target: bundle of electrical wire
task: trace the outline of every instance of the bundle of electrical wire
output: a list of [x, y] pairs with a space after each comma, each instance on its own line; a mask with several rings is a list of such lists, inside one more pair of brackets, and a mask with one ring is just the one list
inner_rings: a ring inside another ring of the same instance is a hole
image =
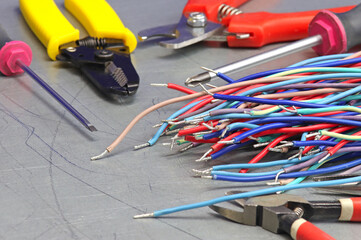
[[[136, 122], [149, 113], [159, 108], [175, 102], [190, 100], [185, 106], [171, 115], [167, 120], [160, 124], [157, 132], [146, 144], [138, 145], [137, 149], [155, 144], [162, 135], [174, 134], [171, 146], [187, 144], [183, 151], [202, 144], [207, 144], [211, 147], [196, 161], [211, 161], [231, 152], [238, 154], [235, 150], [246, 146], [263, 147], [261, 151], [247, 163], [219, 165], [205, 170], [193, 170], [197, 175], [215, 180], [245, 182], [274, 181], [272, 185], [264, 189], [217, 198], [209, 201], [162, 210], [147, 214], [142, 214], [135, 217], [155, 217], [175, 212], [209, 205], [238, 198], [251, 197], [299, 188], [335, 185], [350, 182], [361, 181], [361, 177], [355, 177], [319, 182], [300, 183], [309, 176], [324, 174], [344, 175], [354, 173], [361, 169], [361, 84], [360, 54], [342, 54], [318, 57], [306, 60], [282, 69], [277, 69], [250, 75], [236, 81], [221, 73], [216, 74], [228, 83], [224, 86], [207, 89], [202, 85], [204, 91], [199, 92], [173, 84], [166, 84], [166, 86], [183, 92], [189, 95], [171, 99], [153, 106], [137, 116], [117, 139], [101, 154], [92, 158], [93, 161], [110, 152], [120, 143]], [[286, 159], [258, 163], [271, 151], [283, 153], [297, 149], [296, 154]], [[249, 169], [274, 167], [278, 170], [256, 172], [248, 171]]]

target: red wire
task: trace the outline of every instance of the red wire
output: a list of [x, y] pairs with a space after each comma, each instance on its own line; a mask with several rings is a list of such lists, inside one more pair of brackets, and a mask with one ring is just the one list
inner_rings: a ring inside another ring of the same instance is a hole
[[[286, 139], [295, 135], [297, 134], [295, 133], [292, 133], [288, 134], [282, 135], [276, 138], [269, 144], [259, 153], [253, 158], [248, 162], [249, 164], [253, 163], [257, 163], [258, 162], [263, 158], [264, 158], [269, 151], [269, 148], [272, 148], [276, 146], [282, 141]], [[247, 169], [242, 169], [238, 172], [243, 173], [245, 173], [249, 170]]]
[[177, 84], [172, 83], [168, 83], [167, 86], [169, 89], [173, 89], [187, 94], [193, 94], [197, 92], [193, 90]]
[[[195, 133], [205, 131], [210, 129], [205, 126], [201, 125], [196, 127], [191, 128], [183, 129], [178, 132], [178, 136], [183, 136], [193, 134]], [[212, 125], [213, 123], [213, 127], [214, 126], [218, 124], [218, 121], [211, 121], [207, 122], [208, 125]]]

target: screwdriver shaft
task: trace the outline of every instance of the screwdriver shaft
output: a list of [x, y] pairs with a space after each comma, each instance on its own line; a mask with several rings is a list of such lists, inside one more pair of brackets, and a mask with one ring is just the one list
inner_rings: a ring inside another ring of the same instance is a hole
[[217, 76], [215, 72], [226, 73], [230, 73], [243, 70], [266, 62], [288, 55], [294, 53], [319, 45], [322, 41], [322, 37], [319, 35], [315, 35], [286, 45], [282, 47], [270, 50], [265, 52], [227, 65], [214, 69], [214, 72], [204, 72], [195, 76], [188, 78], [185, 83], [189, 86], [194, 86], [200, 83], [203, 83], [208, 81]]
[[55, 99], [83, 125], [89, 130], [92, 132], [98, 130], [83, 116], [69, 103], [62, 97], [52, 88], [34, 72], [20, 60], [15, 61], [19, 66], [22, 69], [31, 77], [44, 89]]

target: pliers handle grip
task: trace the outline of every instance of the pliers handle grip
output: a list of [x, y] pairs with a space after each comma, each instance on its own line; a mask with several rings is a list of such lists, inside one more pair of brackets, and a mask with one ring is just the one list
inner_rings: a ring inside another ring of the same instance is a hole
[[[227, 42], [229, 47], [260, 47], [272, 43], [298, 40], [308, 36], [308, 27], [311, 21], [320, 10], [314, 10], [312, 11], [308, 11], [288, 13], [276, 13], [264, 12], [244, 13], [237, 15], [227, 17], [222, 20], [222, 23], [228, 27], [228, 31]], [[339, 13], [351, 10], [355, 6], [344, 6], [346, 7], [333, 8], [327, 9], [333, 12]], [[241, 39], [236, 36], [242, 34], [248, 34], [250, 37]]]
[[[22, 14], [30, 27], [47, 49], [49, 57], [54, 61], [59, 53], [59, 46], [74, 41], [79, 40], [79, 31], [73, 27], [63, 15], [52, 0], [20, 0], [20, 7]], [[130, 53], [135, 49], [137, 42], [136, 38], [130, 30], [124, 27], [122, 22], [108, 3], [103, 0], [65, 0], [65, 6], [83, 25], [88, 32], [92, 37], [107, 38], [113, 38], [122, 39], [129, 48]]]

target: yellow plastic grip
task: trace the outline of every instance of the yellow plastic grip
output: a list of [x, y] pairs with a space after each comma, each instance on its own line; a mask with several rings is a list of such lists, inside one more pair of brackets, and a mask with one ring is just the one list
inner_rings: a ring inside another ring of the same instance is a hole
[[26, 21], [32, 30], [42, 43], [46, 46], [49, 57], [53, 60], [56, 60], [56, 57], [59, 53], [59, 46], [66, 43], [74, 41], [79, 39], [79, 31], [72, 26], [62, 14], [53, 1], [54, 0], [20, 0], [20, 9]]
[[129, 47], [129, 51], [131, 52], [135, 49], [137, 44], [137, 40], [133, 33], [127, 28], [126, 29], [116, 13], [108, 3], [104, 0], [65, 0], [65, 6], [68, 11], [72, 13], [85, 28], [91, 37], [108, 38], [112, 38], [121, 39], [124, 41], [125, 45]]

